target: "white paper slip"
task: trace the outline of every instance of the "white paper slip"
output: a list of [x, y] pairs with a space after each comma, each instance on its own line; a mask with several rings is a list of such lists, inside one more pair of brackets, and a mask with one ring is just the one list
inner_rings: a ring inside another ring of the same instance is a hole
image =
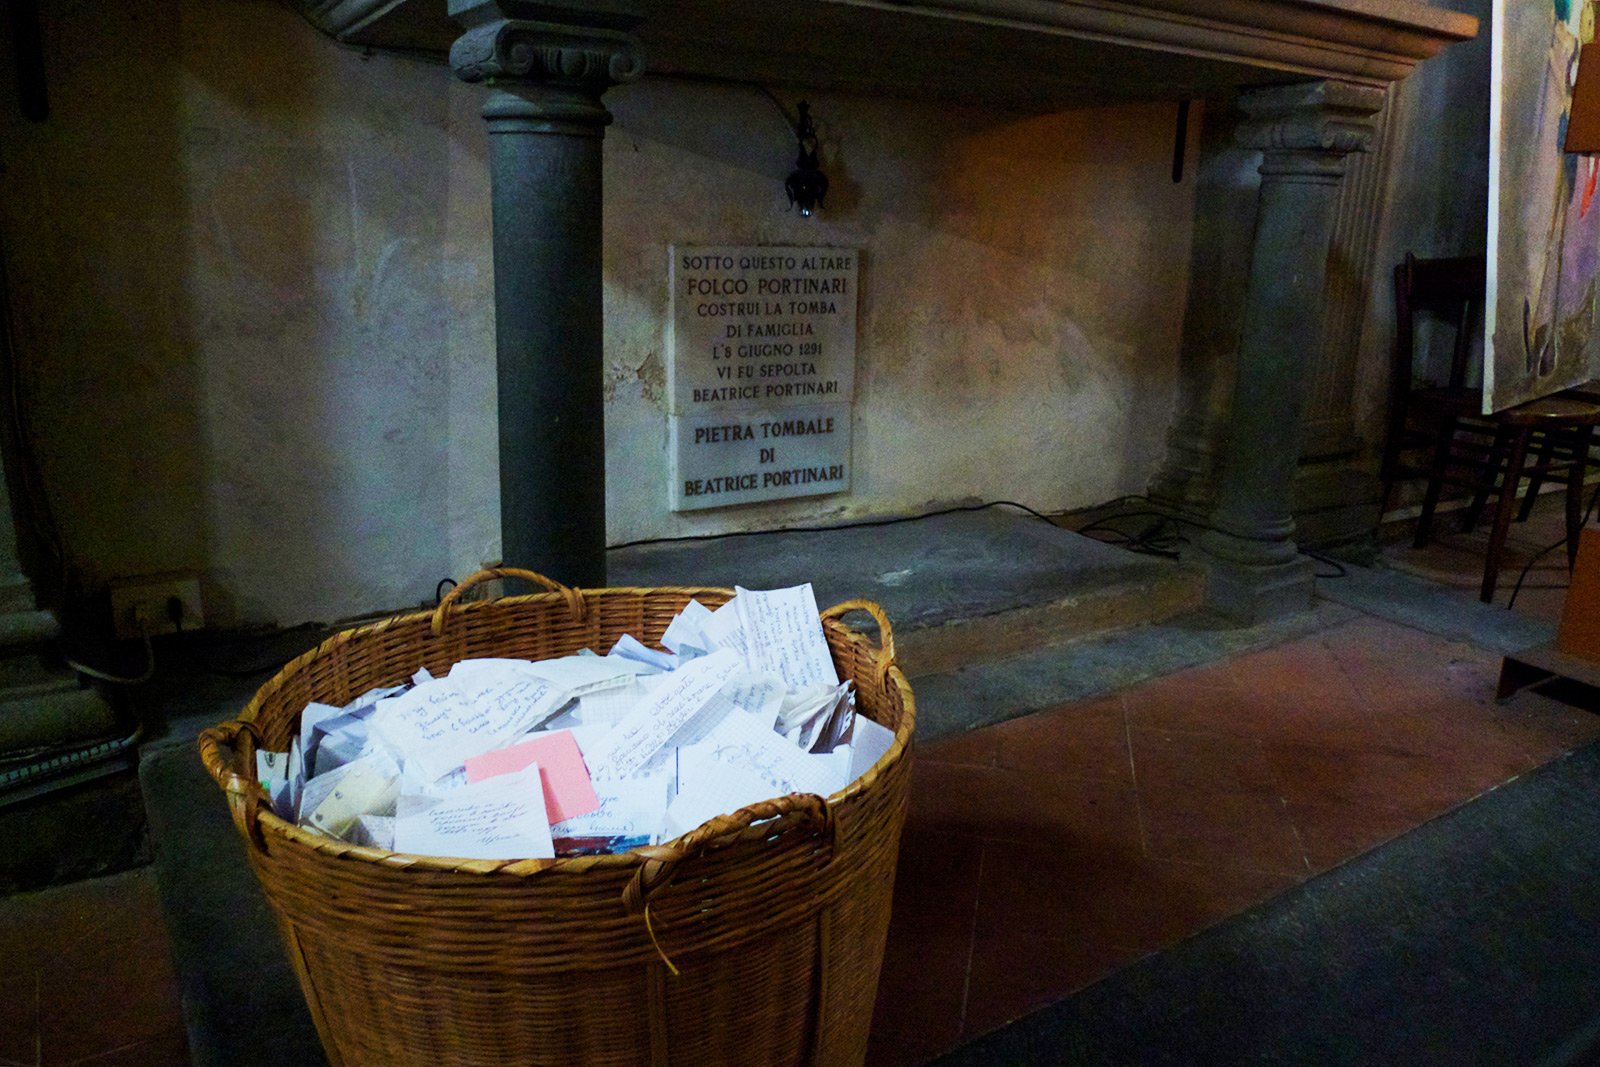
[[447, 676], [451, 680], [473, 684], [484, 680], [525, 678], [533, 675], [530, 661], [505, 658], [474, 658], [459, 661], [451, 666]]
[[606, 658], [631, 660], [659, 671], [673, 671], [678, 665], [678, 658], [674, 655], [649, 648], [630, 635], [624, 633], [608, 653]]
[[288, 765], [288, 784], [282, 799], [281, 808], [275, 803], [275, 809], [282, 819], [291, 820], [297, 819], [305, 780], [305, 768], [299, 738], [291, 740]]
[[758, 775], [735, 768], [725, 768], [713, 777], [702, 779], [698, 786], [680, 790], [667, 809], [661, 831], [662, 840], [675, 838], [696, 828], [718, 815], [730, 814], [748, 805], [784, 794], [773, 790], [769, 782]]
[[889, 750], [895, 738], [894, 732], [858, 713], [854, 718], [850, 741], [851, 761], [849, 771], [849, 781], [853, 782], [879, 761]]
[[768, 792], [761, 799], [793, 792], [804, 792], [827, 796], [839, 786], [832, 761], [799, 750], [772, 731], [745, 715], [735, 715], [725, 720], [700, 743], [679, 749], [679, 792], [701, 791], [724, 774], [735, 772], [760, 778]]
[[393, 850], [395, 817], [391, 815], [363, 815], [357, 819], [356, 823], [346, 835], [346, 839], [352, 844], [387, 850]]
[[373, 716], [373, 727], [380, 738], [409, 764], [415, 763], [430, 778], [438, 778], [461, 765], [466, 758], [494, 748], [554, 714], [567, 699], [564, 691], [541, 679], [496, 676], [462, 682], [452, 679], [438, 680], [381, 703]]
[[320, 776], [346, 764], [353, 762], [369, 751], [371, 747], [368, 732], [362, 723], [362, 729], [344, 730], [324, 736], [317, 745], [314, 758], [313, 776]]
[[554, 838], [579, 838], [652, 836], [660, 831], [667, 807], [670, 774], [659, 774], [594, 783], [601, 806], [594, 812], [555, 824], [550, 828]]
[[662, 635], [659, 643], [682, 658], [692, 658], [707, 654], [715, 649], [706, 632], [704, 626], [712, 619], [712, 612], [698, 601], [691, 598], [687, 605], [671, 622]]
[[812, 753], [826, 753], [834, 751], [849, 734], [855, 717], [853, 696], [850, 691], [850, 681], [842, 683], [835, 695], [830, 711], [818, 720], [816, 731], [810, 744], [805, 747]]
[[407, 795], [442, 796], [468, 784], [467, 776], [463, 767], [458, 767], [441, 777], [431, 778], [417, 764], [404, 764], [401, 779], [401, 793]]
[[279, 753], [258, 750], [256, 754], [257, 780], [267, 790], [273, 811], [281, 818], [294, 819], [294, 806], [290, 800], [293, 785], [291, 763], [292, 752]]
[[378, 701], [397, 695], [407, 689], [406, 684], [392, 687], [380, 687], [369, 690], [345, 705], [343, 709], [346, 713], [361, 716], [369, 715]]
[[526, 665], [529, 672], [567, 690], [570, 696], [580, 698], [587, 695], [611, 690], [632, 684], [638, 674], [632, 664], [618, 662], [619, 658], [591, 656], [576, 655], [532, 662]]
[[316, 702], [307, 703], [301, 714], [299, 739], [303, 756], [310, 762], [314, 755], [318, 738], [317, 727], [326, 721], [338, 718], [346, 714], [343, 708], [331, 706]]
[[843, 786], [847, 765], [843, 755], [815, 756], [804, 753], [746, 715], [732, 716], [700, 744], [678, 750], [678, 793], [669, 808], [662, 835], [672, 837], [685, 833], [717, 815], [731, 813], [747, 805], [795, 792], [812, 793], [825, 797]]
[[395, 851], [420, 855], [489, 860], [554, 857], [554, 849], [544, 803], [537, 764], [532, 764], [518, 773], [499, 776], [456, 790], [443, 797], [401, 795], [397, 804], [394, 838]]
[[306, 780], [297, 799], [296, 816], [297, 823], [302, 826], [309, 825], [309, 818], [338, 786], [343, 779], [353, 768], [354, 764], [346, 764], [324, 775], [313, 777]]
[[776, 726], [786, 695], [784, 682], [775, 675], [745, 671], [737, 675], [726, 684], [725, 695], [738, 708], [760, 720], [770, 729]]
[[748, 659], [748, 645], [739, 612], [736, 597], [711, 613], [711, 618], [702, 622], [702, 629], [714, 649], [728, 648], [734, 650], [743, 658]]
[[778, 732], [786, 734], [810, 725], [818, 718], [827, 714], [831, 711], [844, 688], [843, 684], [818, 683], [786, 694], [782, 702], [777, 727]]
[[644, 768], [685, 726], [712, 705], [724, 685], [743, 665], [736, 653], [724, 650], [692, 661], [674, 672], [651, 690], [648, 700], [624, 717], [604, 739], [589, 768], [595, 778], [625, 778]]
[[790, 691], [821, 683], [837, 686], [839, 682], [821, 624], [812, 586], [807, 583], [793, 588], [769, 591], [751, 591], [738, 586], [735, 601], [748, 646], [747, 658], [753, 668], [769, 671], [782, 677]]
[[324, 797], [302, 822], [331, 836], [343, 838], [361, 816], [388, 814], [392, 809], [399, 791], [399, 768], [385, 753], [376, 752], [339, 769], [341, 773], [336, 787]]
[[419, 686], [436, 679], [427, 668], [423, 667], [418, 669], [412, 676], [412, 682], [414, 686]]

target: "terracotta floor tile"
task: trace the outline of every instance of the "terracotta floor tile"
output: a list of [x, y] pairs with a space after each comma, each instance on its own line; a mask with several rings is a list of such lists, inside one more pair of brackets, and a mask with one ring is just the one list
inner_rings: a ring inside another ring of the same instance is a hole
[[1141, 786], [1141, 811], [1148, 857], [1196, 864], [1240, 867], [1268, 873], [1304, 876], [1309, 871], [1301, 843], [1281, 798], [1269, 792], [1234, 793], [1179, 788], [1162, 794], [1147, 794]]
[[960, 764], [985, 767], [994, 765], [998, 743], [998, 738], [993, 728], [975, 730], [945, 738], [917, 748], [916, 757], [919, 761]]
[[885, 1043], [876, 1062], [898, 1062], [896, 1049], [920, 1052], [928, 1041], [934, 1042], [928, 1054], [951, 1046], [959, 1036], [984, 851], [983, 843], [977, 839], [917, 832], [914, 826], [903, 836], [890, 928], [874, 1016], [874, 1040]]
[[1278, 788], [1274, 772], [1263, 756], [1262, 743], [1251, 738], [1184, 733], [1167, 730], [1129, 730], [1135, 776], [1141, 800], [1160, 799], [1193, 790], [1219, 791], [1229, 793], [1261, 791], [1277, 796]]
[[1136, 843], [1120, 848], [1097, 847], [1069, 848], [1011, 843], [993, 843], [986, 852], [974, 929], [978, 951], [982, 951], [985, 938], [1003, 937], [1011, 930], [1024, 929], [1039, 937], [1065, 941], [1098, 942], [1145, 949], [1159, 947], [1167, 933], [1164, 926], [1151, 918], [1161, 913], [1154, 903], [1162, 886]]
[[1265, 694], [1213, 687], [1189, 687], [1164, 679], [1159, 682], [1135, 687], [1123, 695], [1129, 730], [1163, 730], [1224, 736], [1250, 736], [1255, 732], [1253, 726], [1268, 699]]
[[1019, 927], [980, 941], [974, 956], [968, 1005], [962, 1040], [971, 1039], [1064, 998], [1137, 958], [1139, 953], [1106, 944], [1079, 940], [1059, 941], [1036, 936]]
[[74, 1063], [71, 1067], [179, 1067], [191, 1061], [185, 1033], [181, 1028]]
[[1236, 657], [1227, 662], [1239, 689], [1247, 691], [1268, 692], [1299, 696], [1340, 699], [1354, 692], [1342, 665], [1319, 639], [1312, 637]]
[[1051, 775], [1030, 771], [923, 763], [914, 769], [909, 824], [924, 832], [968, 835], [987, 839], [1067, 846], [1095, 842], [1119, 844], [1138, 841], [1138, 801], [1131, 784]]
[[[171, 965], [165, 928], [158, 916], [138, 930], [119, 930], [120, 936], [92, 938], [46, 962], [41, 970], [40, 1036], [44, 1067], [67, 1064], [160, 1037], [183, 1027], [177, 979]], [[131, 925], [125, 917], [108, 924], [117, 927]]]
[[1235, 690], [1239, 687], [1226, 659], [1189, 668], [1153, 680], [1145, 685], [1171, 685], [1183, 690], [1206, 688]]
[[1150, 913], [1148, 926], [1155, 933], [1150, 948], [1159, 949], [1181, 941], [1229, 917], [1274, 897], [1300, 883], [1304, 873], [1284, 874], [1252, 870], [1225, 864], [1200, 864], [1149, 859], [1144, 866], [1150, 880], [1150, 897], [1140, 905]]
[[1316, 872], [1329, 869], [1372, 849], [1420, 825], [1416, 811], [1362, 804], [1332, 801], [1323, 803], [1288, 803], [1289, 816], [1299, 831], [1311, 869]]
[[7, 962], [6, 973], [0, 976], [0, 1067], [35, 1067], [39, 1060], [38, 1037], [38, 981], [36, 972], [29, 970], [11, 971]]
[[869, 1039], [865, 1063], [870, 1067], [920, 1067], [956, 1046], [960, 1040], [959, 1029], [951, 1037], [951, 1027], [959, 1024], [959, 1017], [952, 1016], [933, 1029], [894, 1030], [874, 1023]]
[[1535, 763], [1542, 763], [1583, 744], [1600, 738], [1600, 714], [1566, 704], [1534, 692], [1526, 691], [1517, 695], [1505, 704], [1492, 706], [1490, 713], [1503, 732], [1521, 746]]
[[1010, 770], [1037, 771], [1086, 778], [1128, 782], [1132, 775], [1121, 697], [1110, 698], [1044, 711], [1002, 723], [985, 732], [991, 734], [997, 745], [996, 765]]
[[1286, 801], [1294, 805], [1329, 805], [1359, 810], [1393, 810], [1409, 812], [1419, 822], [1452, 808], [1471, 792], [1449, 778], [1437, 758], [1401, 749], [1355, 749], [1335, 751], [1310, 746], [1268, 744], [1266, 756], [1279, 775]]

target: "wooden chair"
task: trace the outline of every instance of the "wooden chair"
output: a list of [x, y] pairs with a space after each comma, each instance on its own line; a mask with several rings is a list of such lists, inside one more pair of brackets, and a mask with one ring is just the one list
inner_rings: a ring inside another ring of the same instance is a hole
[[[1384, 511], [1388, 508], [1394, 484], [1406, 478], [1427, 478], [1427, 488], [1414, 540], [1418, 548], [1430, 541], [1434, 516], [1445, 484], [1465, 488], [1473, 494], [1463, 525], [1470, 530], [1493, 493], [1498, 497], [1479, 599], [1492, 602], [1510, 522], [1517, 509], [1517, 491], [1526, 477], [1530, 486], [1517, 517], [1525, 519], [1541, 484], [1550, 477], [1565, 476], [1569, 564], [1575, 557], [1578, 528], [1582, 521], [1582, 491], [1594, 426], [1600, 423], [1600, 404], [1575, 396], [1547, 397], [1483, 416], [1481, 386], [1467, 383], [1473, 337], [1480, 334], [1486, 266], [1482, 256], [1423, 260], [1409, 254], [1395, 272], [1397, 331], [1391, 375], [1388, 435], [1383, 459]], [[1416, 325], [1423, 315], [1455, 333], [1450, 378], [1445, 385], [1414, 384]], [[1407, 463], [1407, 453], [1424, 447], [1431, 456], [1426, 468]]]

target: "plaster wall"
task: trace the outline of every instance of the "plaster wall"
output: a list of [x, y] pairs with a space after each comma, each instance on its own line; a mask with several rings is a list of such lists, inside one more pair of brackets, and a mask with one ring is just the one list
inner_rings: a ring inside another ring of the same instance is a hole
[[[445, 575], [461, 575], [499, 554], [489, 196], [479, 92], [435, 62], [342, 49], [268, 0], [153, 0], [131, 6], [48, 0], [42, 4], [53, 117], [30, 125], [9, 110], [0, 140], [0, 205], [21, 364], [20, 389], [43, 479], [70, 558], [88, 581], [174, 570], [201, 573], [213, 624], [331, 619], [419, 604]], [[832, 186], [825, 212], [807, 221], [788, 211], [781, 188], [794, 142], [772, 101], [751, 88], [651, 79], [607, 96], [617, 120], [606, 143], [606, 369], [610, 541], [847, 520], [1006, 497], [1046, 510], [1082, 506], [1143, 488], [1160, 458], [1172, 408], [1194, 191], [1169, 181], [1173, 106], [1102, 108], [1035, 117], [884, 99], [809, 93]], [[863, 249], [852, 493], [681, 516], [668, 512], [664, 381], [667, 251], [669, 243], [846, 245]]]
[[[1383, 446], [1395, 321], [1393, 271], [1409, 250], [1422, 259], [1483, 254], [1487, 240], [1489, 159], [1490, 30], [1492, 15], [1490, 0], [1442, 0], [1437, 5], [1478, 17], [1481, 29], [1477, 38], [1448, 48], [1391, 91], [1394, 148], [1381, 235], [1375, 256], [1358, 368], [1356, 416], [1374, 470]], [[1444, 329], [1435, 337], [1428, 319], [1419, 325], [1417, 375], [1447, 382], [1454, 338]], [[1471, 375], [1481, 382], [1482, 339], [1478, 340]]]

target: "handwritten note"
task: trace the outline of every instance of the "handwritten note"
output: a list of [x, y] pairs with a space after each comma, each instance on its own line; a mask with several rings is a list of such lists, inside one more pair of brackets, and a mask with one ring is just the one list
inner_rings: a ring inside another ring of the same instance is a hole
[[804, 753], [747, 715], [729, 716], [699, 744], [679, 749], [678, 794], [669, 807], [664, 833], [673, 836], [686, 832], [716, 815], [730, 813], [749, 804], [794, 792], [815, 793], [825, 797], [847, 783], [841, 777], [841, 761], [828, 756], [814, 756]]
[[634, 664], [619, 663], [617, 658], [575, 655], [530, 663], [526, 666], [532, 674], [564, 689], [573, 697], [579, 698], [629, 685], [638, 676]]
[[465, 762], [465, 771], [470, 784], [500, 775], [515, 773], [530, 764], [538, 764], [547, 812], [551, 824], [594, 812], [601, 805], [578, 745], [571, 730], [537, 733], [526, 741], [469, 758]]
[[597, 783], [598, 805], [594, 811], [556, 823], [552, 827], [552, 835], [557, 838], [623, 838], [654, 835], [658, 832], [667, 804], [671, 773], [659, 773]]
[[712, 703], [726, 682], [744, 667], [737, 654], [725, 650], [692, 661], [674, 672], [651, 692], [648, 700], [623, 718], [603, 740], [590, 768], [596, 779], [628, 777], [646, 766], [682, 730]]
[[395, 851], [417, 854], [472, 859], [553, 858], [554, 850], [536, 763], [519, 772], [492, 778], [460, 788], [442, 797], [402, 795], [397, 803], [394, 840]]
[[436, 680], [381, 703], [373, 717], [373, 727], [386, 744], [434, 779], [461, 765], [466, 758], [495, 747], [553, 714], [566, 700], [566, 692], [539, 678], [487, 674], [462, 680], [452, 679]]
[[759, 673], [744, 672], [730, 680], [725, 688], [725, 695], [736, 707], [758, 718], [770, 729], [776, 725], [786, 695], [784, 682], [775, 675]]
[[820, 621], [812, 586], [808, 583], [797, 587], [770, 591], [755, 591], [738, 588], [735, 603], [748, 645], [747, 658], [753, 668], [772, 672], [782, 678], [791, 691], [822, 683], [837, 686], [839, 681]]
[[714, 649], [728, 648], [735, 651], [743, 658], [748, 659], [749, 653], [748, 644], [743, 629], [736, 597], [712, 612], [710, 618], [702, 622], [702, 630]]

